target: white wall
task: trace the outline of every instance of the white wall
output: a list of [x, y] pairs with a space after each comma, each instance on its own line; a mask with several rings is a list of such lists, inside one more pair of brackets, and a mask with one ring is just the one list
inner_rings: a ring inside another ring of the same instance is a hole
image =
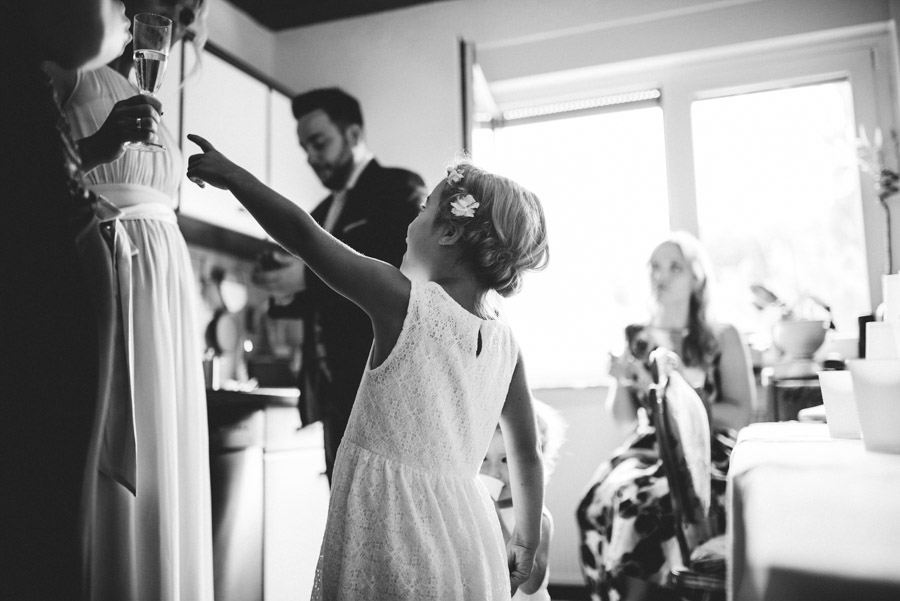
[[224, 0], [206, 0], [209, 6], [206, 25], [210, 40], [227, 51], [252, 65], [267, 75], [275, 77], [274, 67], [276, 51], [276, 37], [273, 33]]
[[276, 33], [275, 75], [295, 90], [324, 85], [341, 85], [363, 100], [371, 146], [386, 161], [413, 167], [432, 183], [442, 174], [442, 166], [461, 145], [461, 115], [459, 37], [476, 44], [479, 61], [491, 82], [560, 70], [666, 54], [889, 19], [891, 2], [884, 0], [653, 0], [552, 0], [454, 0]]
[[584, 582], [579, 566], [580, 540], [575, 517], [575, 511], [588, 482], [598, 466], [623, 442], [624, 438], [612, 420], [608, 419], [604, 407], [609, 390], [603, 386], [579, 389], [547, 389], [534, 391], [535, 396], [559, 411], [567, 422], [568, 428], [557, 466], [547, 485], [545, 493], [545, 504], [553, 517], [555, 531], [550, 550], [550, 582], [554, 584], [580, 585]]

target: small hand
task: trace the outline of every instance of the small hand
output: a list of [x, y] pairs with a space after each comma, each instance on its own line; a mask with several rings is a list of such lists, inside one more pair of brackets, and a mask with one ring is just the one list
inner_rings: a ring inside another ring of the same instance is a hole
[[158, 130], [161, 114], [161, 103], [156, 97], [139, 94], [120, 101], [115, 104], [104, 122], [96, 133], [80, 141], [79, 146], [86, 169], [116, 160], [124, 154], [125, 150], [123, 145], [127, 142], [155, 142], [158, 138]]
[[638, 360], [628, 353], [618, 356], [610, 354], [610, 360], [609, 373], [619, 381], [625, 381], [638, 389], [646, 391], [654, 383], [652, 376], [641, 361]]
[[610, 375], [618, 380], [631, 378], [631, 374], [629, 368], [629, 360], [633, 361], [633, 357], [629, 355], [616, 355], [610, 352], [609, 357], [609, 375]]
[[508, 565], [510, 574], [511, 595], [514, 595], [518, 587], [528, 580], [533, 569], [535, 554], [534, 550], [529, 549], [517, 543], [510, 541], [507, 546]]
[[650, 358], [655, 360], [660, 379], [668, 378], [671, 373], [681, 370], [683, 364], [678, 354], [662, 347], [660, 347], [651, 352]]
[[204, 187], [204, 182], [208, 183], [219, 189], [228, 189], [229, 178], [241, 169], [220, 152], [214, 148], [212, 144], [200, 136], [193, 134], [188, 134], [186, 139], [198, 145], [203, 152], [189, 157], [188, 162], [187, 175], [189, 179], [200, 187]]

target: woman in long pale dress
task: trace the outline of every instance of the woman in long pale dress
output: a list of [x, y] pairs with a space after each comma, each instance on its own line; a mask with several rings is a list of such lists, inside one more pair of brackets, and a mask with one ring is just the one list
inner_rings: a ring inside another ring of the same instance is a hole
[[[188, 250], [175, 218], [176, 196], [183, 168], [178, 142], [161, 122], [158, 101], [140, 96], [132, 80], [131, 45], [115, 62], [91, 72], [56, 75], [57, 89], [85, 165], [87, 186], [118, 208], [115, 250], [123, 328], [121, 344], [110, 359], [115, 373], [109, 400], [109, 417], [97, 426], [94, 460], [98, 469], [87, 480], [86, 566], [90, 599], [211, 601], [213, 597], [211, 519], [207, 419], [201, 338], [196, 305], [199, 299]], [[201, 1], [138, 0], [125, 2], [128, 18], [145, 11], [161, 14], [173, 19], [173, 42], [178, 41], [201, 8]], [[168, 149], [163, 152], [122, 151], [123, 141], [156, 139]]]

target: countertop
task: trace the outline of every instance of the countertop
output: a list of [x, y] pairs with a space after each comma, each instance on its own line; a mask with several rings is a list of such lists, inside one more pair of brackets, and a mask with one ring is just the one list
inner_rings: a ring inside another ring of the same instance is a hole
[[220, 407], [239, 407], [251, 409], [259, 409], [269, 407], [299, 407], [300, 390], [295, 387], [284, 387], [282, 388], [259, 388], [249, 391], [217, 389], [206, 389], [207, 404], [210, 409]]

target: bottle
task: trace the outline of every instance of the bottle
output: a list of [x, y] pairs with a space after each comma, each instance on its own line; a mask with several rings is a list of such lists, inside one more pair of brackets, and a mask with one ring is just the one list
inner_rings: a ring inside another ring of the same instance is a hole
[[203, 360], [203, 369], [205, 382], [207, 390], [218, 390], [221, 384], [220, 365], [219, 358], [216, 354], [215, 350], [211, 348], [207, 348]]

